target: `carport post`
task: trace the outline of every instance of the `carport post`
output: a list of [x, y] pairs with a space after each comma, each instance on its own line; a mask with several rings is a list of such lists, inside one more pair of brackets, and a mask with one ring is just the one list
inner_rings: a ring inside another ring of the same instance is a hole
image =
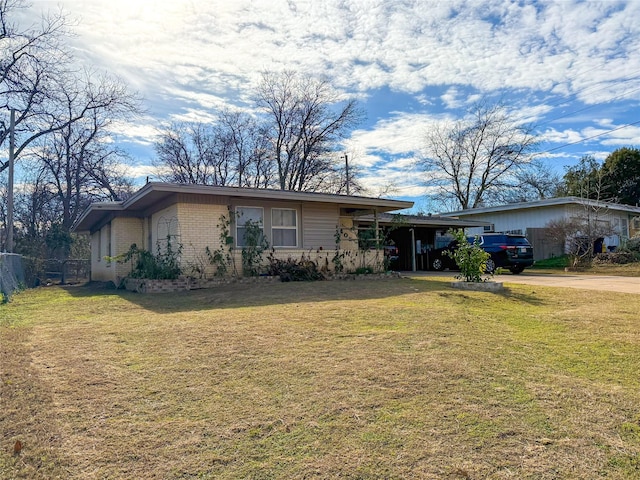
[[415, 272], [416, 270], [416, 252], [415, 237], [415, 233], [413, 228], [410, 229], [411, 233], [411, 235], [412, 243], [411, 241], [412, 247], [411, 251], [412, 253], [412, 271]]

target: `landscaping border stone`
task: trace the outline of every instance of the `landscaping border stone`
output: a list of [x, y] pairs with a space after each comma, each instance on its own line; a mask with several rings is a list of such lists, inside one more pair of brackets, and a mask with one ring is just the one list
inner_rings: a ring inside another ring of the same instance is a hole
[[504, 290], [504, 286], [502, 282], [469, 282], [460, 281], [456, 282], [452, 282], [451, 285], [454, 288], [465, 290], [477, 291], [496, 292], [500, 292]]
[[[279, 276], [266, 276], [247, 277], [226, 277], [207, 279], [198, 279], [190, 277], [181, 277], [177, 279], [169, 280], [164, 280], [133, 278], [125, 278], [123, 284], [124, 288], [128, 291], [140, 293], [166, 293], [202, 289], [210, 289], [223, 285], [238, 284], [272, 283], [281, 281]], [[387, 272], [376, 274], [347, 274], [345, 273], [326, 275], [324, 280], [384, 280], [388, 279], [401, 278], [401, 275], [397, 272]]]

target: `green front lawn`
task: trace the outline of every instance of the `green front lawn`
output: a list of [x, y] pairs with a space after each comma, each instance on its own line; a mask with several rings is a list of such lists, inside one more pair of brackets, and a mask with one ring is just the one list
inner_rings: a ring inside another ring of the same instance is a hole
[[[527, 478], [531, 479], [638, 478], [640, 474], [640, 296], [513, 285], [503, 295], [452, 290], [446, 277], [380, 281], [346, 281], [233, 286], [177, 294], [143, 295], [88, 287], [44, 288], [20, 293], [0, 309], [0, 478], [219, 479], [256, 478]], [[22, 441], [22, 450], [13, 456], [16, 439]]]
[[[578, 273], [601, 275], [630, 276], [640, 277], [640, 261], [626, 264], [613, 264], [599, 265], [595, 264], [589, 268], [576, 272], [572, 271], [571, 274]], [[542, 260], [536, 261], [533, 267], [526, 269], [525, 272], [548, 273], [564, 273], [566, 268], [569, 264], [568, 256], [563, 256]]]

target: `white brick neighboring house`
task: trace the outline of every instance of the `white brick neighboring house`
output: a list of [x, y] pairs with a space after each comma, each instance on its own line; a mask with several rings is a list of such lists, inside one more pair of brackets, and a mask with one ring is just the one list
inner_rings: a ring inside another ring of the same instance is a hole
[[577, 197], [559, 197], [523, 203], [517, 203], [498, 206], [477, 208], [450, 212], [441, 214], [443, 216], [487, 222], [492, 225], [482, 228], [466, 229], [471, 234], [477, 234], [485, 232], [504, 232], [525, 234], [534, 247], [535, 260], [539, 260], [564, 254], [564, 247], [548, 239], [545, 229], [549, 221], [567, 219], [583, 216], [587, 208], [597, 212], [598, 221], [608, 223], [612, 228], [615, 234], [605, 239], [605, 245], [610, 246], [615, 246], [625, 239], [640, 233], [640, 207], [588, 200]]
[[[345, 257], [346, 268], [354, 268], [363, 262], [363, 255], [373, 256], [367, 262], [383, 261], [379, 252], [359, 252], [356, 231], [358, 216], [412, 208], [413, 202], [374, 198], [288, 191], [160, 183], [148, 183], [128, 199], [117, 202], [101, 202], [92, 204], [77, 221], [72, 231], [89, 234], [91, 239], [91, 280], [118, 282], [130, 272], [131, 266], [110, 261], [107, 259], [127, 252], [132, 244], [156, 254], [168, 237], [182, 246], [181, 265], [187, 274], [189, 265], [202, 264], [206, 247], [212, 250], [220, 248], [221, 216], [234, 219], [241, 213], [260, 222], [265, 236], [278, 258], [300, 258], [303, 254], [331, 269], [336, 246], [343, 252], [353, 252]], [[241, 264], [238, 231], [242, 229], [242, 222], [235, 222], [231, 227], [237, 266]], [[213, 273], [214, 266], [208, 265], [209, 273]]]

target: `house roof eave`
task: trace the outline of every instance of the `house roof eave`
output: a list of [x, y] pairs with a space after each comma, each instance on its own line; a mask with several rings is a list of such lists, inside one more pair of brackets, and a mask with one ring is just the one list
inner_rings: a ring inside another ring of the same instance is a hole
[[555, 198], [545, 199], [529, 202], [523, 202], [496, 206], [484, 207], [441, 213], [442, 216], [455, 217], [461, 217], [482, 214], [531, 209], [556, 206], [575, 205], [585, 205], [619, 211], [623, 211], [632, 214], [640, 214], [640, 207], [599, 201], [575, 197], [557, 197]]
[[146, 211], [152, 206], [173, 195], [180, 194], [203, 195], [213, 195], [240, 199], [244, 198], [257, 200], [310, 202], [315, 203], [330, 203], [346, 209], [386, 212], [407, 209], [413, 207], [413, 202], [408, 201], [319, 193], [233, 187], [221, 186], [191, 185], [153, 182], [149, 182], [125, 201], [117, 202], [101, 202], [90, 205], [73, 226], [72, 231], [87, 233], [107, 213], [120, 213]]

